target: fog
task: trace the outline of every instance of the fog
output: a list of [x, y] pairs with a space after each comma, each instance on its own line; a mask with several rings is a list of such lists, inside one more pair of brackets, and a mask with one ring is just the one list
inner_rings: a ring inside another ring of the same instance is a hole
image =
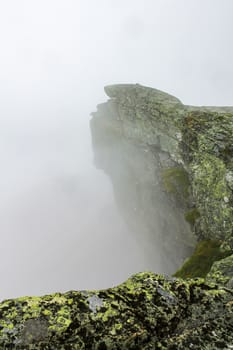
[[186, 104], [199, 105], [232, 105], [233, 77], [232, 20], [233, 0], [97, 0], [20, 0], [0, 1], [0, 158], [1, 162], [0, 183], [0, 229], [1, 235], [0, 270], [1, 278], [0, 299], [32, 294], [36, 295], [73, 289], [105, 288], [118, 284], [135, 272], [147, 269], [156, 271], [156, 267], [126, 225], [116, 205], [110, 180], [102, 171], [94, 166], [89, 125], [90, 113], [96, 109], [96, 105], [106, 100], [103, 89], [104, 85], [116, 83], [138, 83], [160, 89], [175, 95]]

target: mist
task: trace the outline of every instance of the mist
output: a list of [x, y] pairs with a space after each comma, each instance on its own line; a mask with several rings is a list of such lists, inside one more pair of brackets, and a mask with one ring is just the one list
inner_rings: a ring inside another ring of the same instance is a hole
[[57, 291], [105, 288], [118, 284], [135, 272], [146, 270], [161, 270], [149, 256], [126, 224], [115, 201], [112, 185], [108, 176], [94, 165], [89, 122], [96, 105], [107, 100], [103, 89], [105, 85], [117, 83], [136, 83], [161, 89], [178, 97], [184, 104], [201, 105], [232, 105], [233, 75], [232, 22], [233, 4], [231, 0], [147, 0], [143, 2], [138, 0], [67, 0], [11, 1], [0, 3], [0, 157], [1, 161], [0, 184], [0, 221], [1, 243], [0, 247], [1, 299], [26, 295], [39, 295]]

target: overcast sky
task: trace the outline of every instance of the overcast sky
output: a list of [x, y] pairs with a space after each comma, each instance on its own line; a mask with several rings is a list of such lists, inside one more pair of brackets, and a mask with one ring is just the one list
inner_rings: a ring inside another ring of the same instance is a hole
[[101, 0], [40, 0], [8, 0], [0, 3], [1, 72], [1, 91], [6, 94], [10, 93], [17, 99], [34, 95], [46, 96], [65, 99], [72, 92], [77, 97], [81, 91], [84, 95], [101, 96], [103, 85], [120, 82], [135, 82], [166, 90], [180, 97], [185, 103], [198, 104], [232, 104], [233, 65], [232, 30], [233, 4], [232, 0]]
[[[123, 259], [122, 264], [126, 266], [128, 246], [134, 245], [132, 236], [125, 246], [125, 254], [115, 234], [124, 235], [127, 230], [120, 220], [115, 206], [110, 182], [102, 172], [93, 168], [89, 126], [89, 114], [96, 109], [96, 104], [106, 101], [103, 89], [104, 85], [116, 83], [138, 83], [160, 89], [175, 95], [186, 104], [201, 105], [233, 105], [233, 0], [39, 0], [1, 0], [0, 5], [0, 149], [1, 164], [0, 185], [1, 196], [0, 207], [2, 244], [0, 253], [1, 279], [0, 297], [44, 293], [59, 289], [92, 288], [117, 283], [128, 276], [130, 272], [144, 267], [145, 257], [139, 258], [139, 248], [136, 243], [124, 275], [118, 265], [119, 258]], [[105, 260], [90, 262], [90, 254], [98, 259], [102, 240], [107, 238], [108, 254], [105, 259], [112, 259], [107, 265]], [[72, 250], [73, 242], [79, 233], [79, 251]], [[94, 231], [102, 234], [93, 238]], [[109, 237], [109, 228], [115, 228]], [[106, 210], [109, 218], [106, 225]], [[86, 240], [88, 231], [92, 235]], [[97, 224], [103, 225], [96, 231]], [[79, 224], [79, 232], [75, 229]]]

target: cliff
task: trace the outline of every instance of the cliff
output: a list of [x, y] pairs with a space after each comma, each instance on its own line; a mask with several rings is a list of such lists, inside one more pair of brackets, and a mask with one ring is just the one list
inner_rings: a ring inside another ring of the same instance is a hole
[[[143, 233], [145, 241], [155, 237], [163, 253], [159, 261], [155, 255], [156, 264], [173, 274], [186, 258], [191, 255], [173, 277], [148, 272], [136, 274], [117, 287], [96, 291], [73, 291], [38, 297], [29, 297], [7, 300], [0, 303], [0, 349], [66, 350], [87, 349], [109, 350], [125, 349], [233, 349], [233, 343], [233, 211], [233, 107], [201, 107], [185, 106], [176, 98], [166, 93], [136, 84], [108, 86], [104, 89], [111, 100], [98, 106], [91, 122], [91, 128], [96, 165], [105, 171], [111, 178], [117, 202], [129, 226], [138, 238]], [[149, 253], [153, 255], [153, 247], [145, 246]]]
[[[161, 185], [166, 192], [172, 192], [180, 204], [195, 211], [194, 229], [197, 236], [202, 239], [216, 239], [221, 240], [233, 247], [232, 236], [233, 230], [232, 226], [233, 214], [233, 198], [232, 194], [233, 184], [233, 107], [195, 107], [183, 105], [179, 100], [172, 96], [155, 89], [148, 88], [137, 85], [123, 85], [109, 86], [104, 89], [111, 99], [106, 103], [98, 106], [97, 112], [93, 114], [93, 118], [91, 124], [92, 134], [97, 166], [103, 168], [114, 179], [114, 173], [111, 169], [108, 149], [117, 143], [126, 142], [140, 147], [155, 160], [150, 159], [151, 166], [159, 176]], [[153, 186], [149, 189], [153, 193]], [[157, 160], [156, 168], [154, 165]], [[147, 169], [144, 174], [148, 173]]]

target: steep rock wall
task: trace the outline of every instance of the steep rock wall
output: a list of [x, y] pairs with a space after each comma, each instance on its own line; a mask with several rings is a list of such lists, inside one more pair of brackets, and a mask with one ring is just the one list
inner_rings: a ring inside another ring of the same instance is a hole
[[[218, 239], [226, 242], [233, 247], [233, 163], [233, 107], [201, 107], [185, 106], [176, 98], [166, 93], [136, 84], [137, 85], [118, 85], [108, 86], [104, 89], [111, 100], [97, 107], [97, 112], [93, 114], [91, 125], [94, 149], [96, 154], [96, 164], [108, 172], [110, 167], [107, 160], [105, 147], [110, 147], [117, 140], [126, 141], [141, 147], [152, 157], [157, 158], [157, 172], [166, 192], [174, 192], [179, 202], [196, 214], [193, 224], [193, 229], [199, 239]], [[188, 185], [181, 173], [182, 169], [188, 173]], [[179, 189], [179, 180], [185, 182]], [[151, 166], [156, 162], [150, 159]], [[182, 195], [182, 189], [188, 186]], [[111, 171], [110, 178], [115, 177]], [[176, 168], [180, 173], [176, 174]], [[144, 171], [145, 177], [148, 172]], [[173, 186], [172, 181], [177, 183]]]
[[[127, 86], [109, 87], [105, 88], [108, 94], [116, 96], [112, 98], [107, 102], [98, 106], [97, 111], [93, 116], [91, 123], [92, 139], [96, 166], [104, 170], [111, 179], [118, 208], [141, 247], [142, 253], [149, 257], [154, 263], [153, 270], [162, 273], [173, 273], [192, 252], [195, 245], [195, 239], [188, 224], [185, 220], [184, 215], [187, 209], [188, 191], [183, 191], [183, 180], [188, 188], [188, 180], [182, 166], [182, 159], [178, 149], [178, 141], [169, 135], [181, 133], [174, 123], [168, 131], [168, 121], [160, 113], [161, 105], [164, 106], [164, 114], [173, 120], [172, 112], [176, 114], [178, 120], [179, 113], [173, 112], [177, 109], [182, 112], [182, 104], [176, 99], [164, 93], [137, 86]], [[171, 177], [169, 171], [162, 176], [162, 169], [175, 169], [178, 175], [176, 180], [172, 185], [169, 181]], [[169, 196], [163, 185], [163, 181], [168, 186], [167, 190], [173, 192], [174, 196]], [[159, 129], [156, 125], [158, 119]]]

